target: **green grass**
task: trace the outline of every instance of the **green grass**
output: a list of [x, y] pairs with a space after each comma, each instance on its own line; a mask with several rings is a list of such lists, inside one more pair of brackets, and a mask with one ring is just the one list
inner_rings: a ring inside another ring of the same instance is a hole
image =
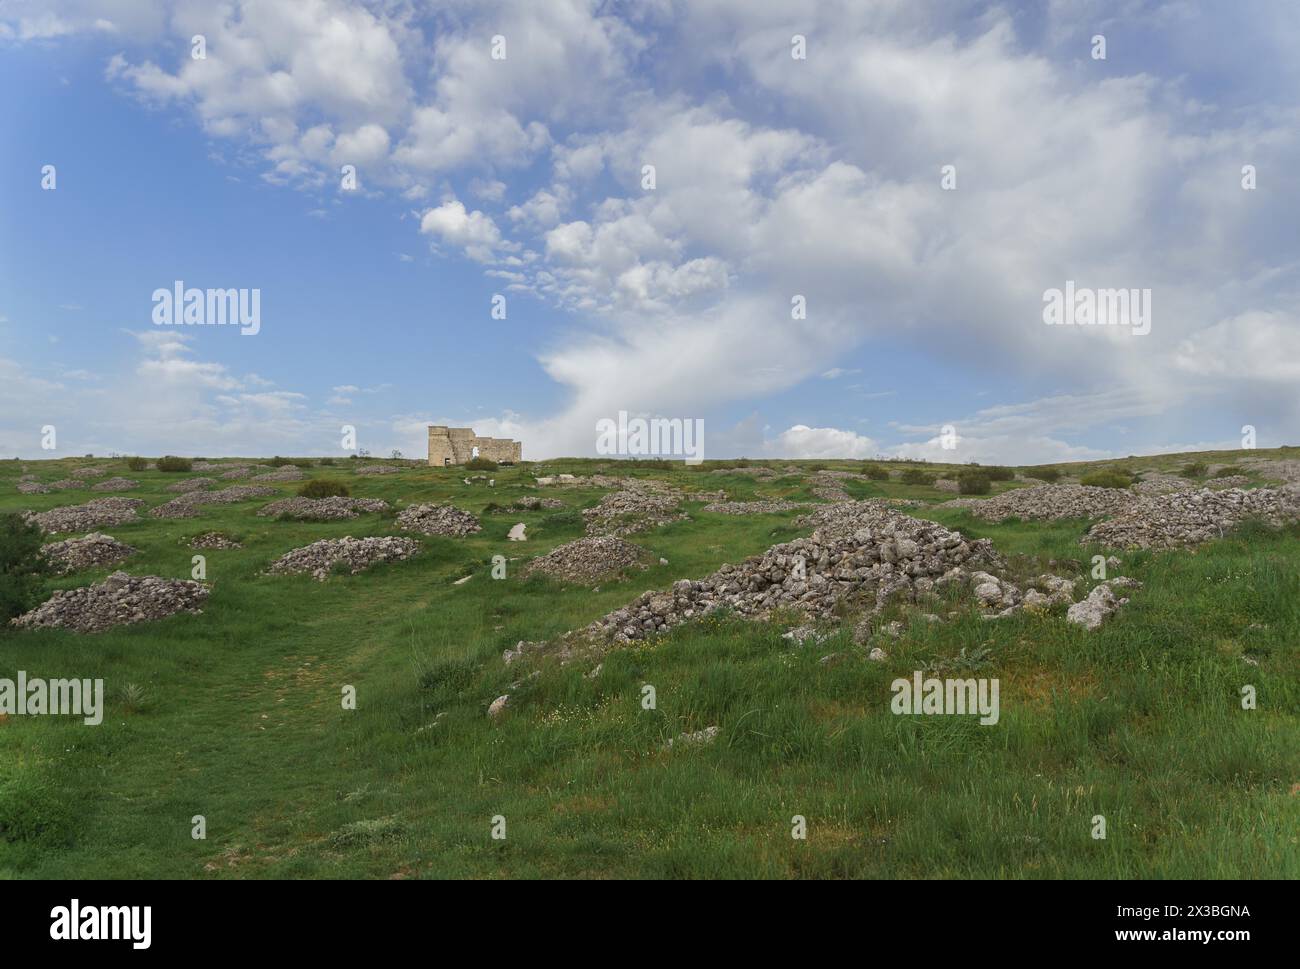
[[[397, 534], [391, 515], [328, 523], [267, 521], [254, 514], [266, 500], [206, 508], [198, 519], [142, 522], [104, 530], [141, 550], [126, 571], [188, 578], [193, 552], [182, 540], [213, 528], [240, 536], [242, 551], [204, 550], [213, 593], [203, 613], [84, 637], [60, 631], [0, 632], [0, 675], [104, 677], [109, 708], [99, 728], [71, 718], [13, 716], [0, 723], [0, 877], [476, 877], [954, 877], [1243, 878], [1300, 876], [1300, 634], [1300, 532], [1252, 528], [1193, 553], [1122, 553], [1121, 571], [1146, 583], [1112, 622], [1088, 634], [1054, 616], [914, 625], [873, 664], [843, 629], [821, 645], [792, 646], [779, 626], [712, 616], [643, 646], [610, 652], [592, 679], [593, 661], [500, 660], [503, 649], [579, 627], [637, 596], [797, 536], [796, 513], [746, 517], [707, 514], [688, 504], [693, 519], [631, 538], [668, 563], [592, 589], [514, 578], [522, 561], [581, 534], [581, 522], [549, 510], [483, 515], [483, 532], [466, 539], [427, 538], [421, 557], [323, 583], [259, 573], [282, 552], [326, 536]], [[1001, 722], [994, 728], [959, 718], [891, 715], [889, 681], [964, 657], [1001, 681]], [[420, 468], [366, 478], [342, 462], [334, 471], [358, 497], [449, 502], [475, 513], [531, 493], [529, 466], [498, 469], [493, 489], [453, 469]], [[1094, 550], [1077, 545], [1086, 522], [987, 524], [956, 508], [916, 511], [994, 542], [1019, 575], [1048, 571], [1048, 560], [1075, 560], [1086, 574]], [[736, 497], [813, 499], [807, 480], [710, 475], [677, 467], [629, 470]], [[0, 464], [0, 511], [84, 502], [88, 489], [27, 497], [14, 491], [20, 463]], [[943, 500], [953, 495], [893, 481], [845, 481], [850, 494]], [[150, 507], [174, 496], [163, 489], [182, 474], [132, 471]], [[545, 473], [621, 473], [617, 462], [547, 461]], [[664, 751], [668, 738], [717, 725], [716, 743]], [[547, 489], [574, 510], [596, 503], [601, 490]], [[86, 461], [26, 462], [44, 480], [56, 480]], [[1134, 467], [1180, 466], [1198, 454], [1126, 461]], [[103, 571], [58, 578], [51, 587], [75, 587], [103, 577]], [[489, 577], [495, 554], [513, 559], [505, 581]], [[504, 692], [512, 703], [496, 722], [485, 708]], [[808, 818], [807, 841], [790, 838], [792, 815]], [[1257, 688], [1258, 710], [1240, 709], [1242, 685]], [[527, 544], [505, 541], [515, 521], [528, 523]], [[1093, 815], [1107, 817], [1107, 840], [1090, 838]], [[207, 840], [191, 839], [192, 816], [206, 817]], [[657, 709], [641, 708], [643, 685], [656, 687]], [[507, 839], [490, 838], [495, 815], [506, 817]], [[357, 710], [342, 709], [343, 687], [356, 687]], [[125, 462], [98, 461], [115, 474]]]

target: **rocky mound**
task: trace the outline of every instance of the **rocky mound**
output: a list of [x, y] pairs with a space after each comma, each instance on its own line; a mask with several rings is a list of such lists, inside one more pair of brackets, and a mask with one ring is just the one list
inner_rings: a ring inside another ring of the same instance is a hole
[[970, 565], [999, 566], [1001, 561], [988, 540], [967, 541], [962, 535], [933, 522], [913, 518], [875, 502], [847, 502], [808, 516], [819, 524], [811, 537], [780, 544], [735, 566], [728, 564], [702, 580], [677, 580], [668, 592], [647, 592], [627, 606], [593, 623], [586, 632], [596, 638], [621, 642], [639, 639], [726, 606], [745, 618], [766, 619], [776, 609], [800, 611], [813, 620], [830, 620], [842, 603], [874, 613], [898, 597], [911, 601], [950, 583], [973, 584], [982, 603], [1004, 615], [1022, 607], [1021, 595], [1013, 585], [996, 580], [996, 598], [986, 586], [996, 578], [983, 572], [968, 572]]
[[1018, 518], [1024, 520], [1053, 520], [1073, 518], [1102, 518], [1117, 514], [1132, 506], [1139, 499], [1129, 490], [1069, 484], [1045, 484], [1008, 491], [990, 498], [960, 498], [947, 501], [938, 506], [946, 508], [957, 507], [969, 509], [975, 516], [988, 521], [999, 522], [1009, 518]]
[[803, 503], [781, 500], [753, 500], [755, 501], [716, 502], [706, 505], [702, 510], [709, 512], [732, 515], [743, 515], [775, 513], [807, 507], [807, 503]]
[[51, 492], [51, 487], [36, 481], [20, 480], [16, 486], [19, 493], [26, 494], [43, 494]]
[[153, 576], [137, 577], [116, 571], [100, 583], [77, 589], [56, 591], [49, 600], [34, 610], [10, 621], [12, 625], [24, 628], [49, 627], [67, 628], [82, 633], [98, 632], [111, 627], [161, 619], [183, 611], [197, 614], [210, 592], [206, 586], [195, 581], [169, 579]]
[[242, 545], [220, 532], [213, 531], [199, 534], [189, 541], [189, 546], [194, 549], [242, 549]]
[[362, 512], [382, 512], [388, 509], [388, 503], [382, 500], [333, 496], [319, 499], [295, 497], [269, 503], [257, 512], [258, 516], [282, 519], [311, 520], [317, 521], [354, 519]]
[[1278, 489], [1260, 488], [1247, 491], [1235, 488], [1219, 491], [1207, 489], [1144, 497], [1121, 515], [1093, 526], [1081, 542], [1120, 548], [1173, 548], [1190, 546], [1222, 537], [1247, 518], [1258, 518], [1276, 527], [1300, 519], [1300, 485], [1291, 484]]
[[1161, 472], [1148, 472], [1143, 475], [1143, 480], [1134, 485], [1133, 490], [1141, 495], [1163, 494], [1186, 490], [1191, 486], [1191, 482], [1182, 477]]
[[56, 490], [66, 490], [86, 487], [86, 481], [79, 479], [62, 479], [50, 483], [49, 488]]
[[93, 532], [81, 538], [74, 538], [45, 545], [42, 549], [42, 554], [51, 564], [56, 573], [64, 574], [89, 568], [99, 568], [118, 564], [136, 552], [136, 549], [102, 533]]
[[310, 574], [318, 581], [325, 581], [336, 566], [342, 563], [352, 575], [381, 563], [405, 560], [419, 553], [423, 547], [417, 539], [394, 537], [371, 537], [358, 539], [348, 536], [341, 539], [325, 539], [288, 552], [269, 567], [268, 572], [276, 574]]
[[208, 492], [192, 492], [181, 495], [151, 510], [150, 515], [160, 518], [191, 518], [198, 516], [200, 507], [209, 504], [224, 504], [235, 503], [256, 498], [269, 497], [279, 494], [276, 489], [263, 486], [232, 486], [218, 491]]
[[287, 482], [303, 480], [306, 476], [301, 468], [291, 465], [287, 465], [270, 472], [256, 475], [250, 480], [261, 482]]
[[38, 513], [27, 513], [25, 517], [36, 524], [46, 533], [79, 532], [138, 520], [137, 509], [144, 505], [144, 500], [133, 498], [110, 497], [91, 500], [83, 505], [61, 507]]
[[114, 477], [95, 484], [91, 488], [92, 491], [120, 491], [131, 490], [139, 487], [139, 481], [122, 477]]
[[1242, 475], [1230, 475], [1226, 476], [1214, 478], [1205, 481], [1204, 486], [1208, 488], [1219, 489], [1234, 487], [1242, 487], [1251, 484], [1251, 480], [1248, 476]]
[[220, 478], [224, 480], [234, 480], [247, 477], [252, 474], [252, 468], [248, 466], [234, 466], [220, 474]]
[[524, 577], [538, 572], [565, 582], [590, 583], [603, 579], [639, 564], [646, 553], [642, 548], [615, 536], [603, 536], [578, 539], [560, 546], [526, 564], [520, 572]]
[[205, 477], [199, 477], [175, 482], [166, 486], [167, 492], [180, 493], [186, 493], [204, 490], [217, 484], [216, 479]]
[[420, 504], [406, 508], [397, 517], [398, 526], [403, 530], [416, 532], [428, 535], [437, 535], [462, 537], [481, 531], [481, 524], [475, 516], [449, 505]]
[[678, 511], [680, 496], [674, 493], [655, 491], [639, 487], [606, 494], [595, 507], [582, 510], [588, 535], [627, 535], [645, 531], [688, 518], [686, 514]]
[[381, 475], [398, 473], [400, 468], [392, 465], [374, 464], [372, 465], [363, 465], [355, 468], [355, 473], [359, 475]]
[[104, 469], [93, 467], [84, 467], [75, 469], [70, 472], [70, 477], [82, 479], [101, 477], [107, 473]]

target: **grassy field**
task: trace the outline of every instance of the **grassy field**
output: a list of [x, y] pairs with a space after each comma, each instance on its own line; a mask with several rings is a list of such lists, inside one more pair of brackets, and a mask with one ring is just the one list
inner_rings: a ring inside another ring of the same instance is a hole
[[[985, 622], [972, 614], [944, 625], [915, 624], [890, 645], [887, 663], [870, 662], [845, 627], [823, 644], [798, 647], [781, 637], [785, 627], [712, 616], [643, 646], [611, 651], [594, 679], [591, 662], [502, 664], [502, 649], [582, 626], [647, 590], [706, 573], [800, 534], [795, 512], [747, 517], [708, 514], [688, 503], [691, 520], [632, 537], [663, 564], [593, 589], [515, 577], [523, 560], [583, 534], [573, 511], [481, 513], [533, 493], [530, 465], [495, 471], [496, 487], [464, 483], [465, 471], [421, 467], [363, 478], [344, 461], [308, 474], [345, 480], [354, 495], [402, 503], [449, 502], [483, 517], [483, 532], [467, 539], [429, 538], [417, 559], [323, 582], [260, 574], [279, 554], [322, 537], [398, 534], [391, 514], [335, 523], [282, 523], [255, 516], [263, 500], [205, 508], [198, 519], [139, 522], [102, 529], [141, 551], [121, 567], [135, 574], [190, 577], [189, 537], [216, 528], [241, 538], [243, 550], [205, 552], [212, 593], [203, 613], [86, 636], [60, 631], [0, 632], [0, 676], [103, 677], [108, 699], [103, 725], [88, 728], [77, 718], [11, 716], [0, 722], [0, 878], [834, 877], [871, 878], [1297, 878], [1300, 867], [1300, 531], [1253, 527], [1194, 552], [1122, 553], [1122, 571], [1146, 584], [1108, 625], [1090, 634], [1054, 615]], [[889, 682], [934, 668], [1001, 680], [1001, 722], [984, 728], [971, 717], [893, 716]], [[914, 511], [985, 538], [1025, 572], [1094, 553], [1078, 544], [1086, 522], [985, 524], [958, 510]], [[631, 473], [734, 496], [814, 499], [807, 479], [763, 479], [567, 459], [545, 463], [546, 473]], [[25, 462], [45, 482], [90, 463], [143, 482], [134, 495], [160, 505], [178, 474], [127, 471], [123, 460]], [[81, 503], [93, 492], [18, 495], [19, 461], [0, 464], [0, 512]], [[853, 496], [950, 497], [929, 487], [853, 480], [844, 486]], [[1118, 461], [1140, 469], [1239, 459], [1236, 452]], [[717, 725], [714, 744], [663, 749], [670, 737]], [[572, 510], [595, 503], [604, 491], [554, 489]], [[55, 579], [51, 587], [75, 587], [103, 578], [105, 570]], [[512, 702], [498, 721], [486, 716], [488, 703], [507, 692]], [[495, 554], [511, 557], [506, 580], [489, 576]], [[506, 542], [511, 524], [528, 523], [527, 543]], [[1259, 708], [1242, 710], [1242, 686], [1255, 686]], [[807, 818], [807, 840], [791, 838], [793, 815]], [[656, 687], [657, 709], [641, 708], [643, 685]], [[206, 818], [206, 840], [191, 838], [193, 816]], [[1092, 837], [1094, 815], [1106, 817], [1106, 839]], [[343, 709], [344, 687], [356, 687], [357, 709]], [[495, 816], [505, 817], [505, 839], [491, 837]], [[1298, 449], [1251, 456], [1296, 458]]]

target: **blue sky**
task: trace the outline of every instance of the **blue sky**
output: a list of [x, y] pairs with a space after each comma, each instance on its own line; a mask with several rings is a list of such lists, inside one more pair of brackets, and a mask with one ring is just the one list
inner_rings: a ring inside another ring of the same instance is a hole
[[[1222, 6], [1176, 2], [927, 3], [739, 2], [366, 3], [324, 0], [194, 3], [51, 1], [0, 6], [0, 280], [0, 455], [41, 456], [41, 427], [56, 426], [60, 453], [338, 454], [342, 424], [354, 425], [370, 452], [421, 454], [426, 423], [454, 423], [524, 440], [526, 457], [595, 453], [595, 421], [619, 414], [705, 419], [705, 456], [865, 457], [877, 454], [1022, 464], [1240, 444], [1242, 425], [1256, 426], [1260, 446], [1300, 442], [1300, 244], [1300, 74], [1290, 53], [1300, 39], [1300, 8], [1285, 2]], [[1138, 337], [1126, 327], [1045, 327], [1041, 295], [1070, 278], [1082, 287], [1150, 289], [1152, 332]], [[190, 286], [260, 289], [262, 329], [152, 326], [151, 293], [180, 279]], [[356, 165], [359, 189], [341, 188], [341, 165]], [[490, 317], [492, 295], [506, 296], [507, 319]], [[807, 320], [790, 319], [793, 296], [807, 299]], [[807, 37], [807, 59], [791, 58], [793, 35]], [[941, 188], [940, 168], [955, 165], [956, 190]], [[41, 189], [43, 165], [56, 166], [57, 188]], [[956, 450], [941, 447], [943, 425], [957, 429]], [[1106, 37], [1106, 60], [1091, 57], [1094, 35]], [[492, 36], [505, 37], [505, 60], [491, 58]], [[1257, 188], [1242, 188], [1245, 164], [1256, 166]], [[205, 37], [206, 58], [191, 57], [193, 35]], [[654, 190], [642, 186], [643, 165], [655, 166]]]

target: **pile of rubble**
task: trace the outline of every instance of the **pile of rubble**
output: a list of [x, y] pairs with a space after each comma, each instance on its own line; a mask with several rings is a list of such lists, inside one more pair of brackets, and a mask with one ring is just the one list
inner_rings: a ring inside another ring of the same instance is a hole
[[259, 482], [290, 482], [303, 480], [306, 476], [301, 468], [291, 465], [287, 465], [273, 471], [253, 476], [252, 480]]
[[75, 589], [56, 591], [49, 600], [34, 610], [12, 620], [11, 624], [22, 628], [51, 627], [65, 628], [84, 633], [93, 633], [117, 626], [161, 619], [180, 612], [201, 613], [200, 607], [209, 595], [209, 589], [201, 583], [187, 580], [176, 580], [153, 576], [137, 577], [116, 571], [98, 584]]
[[381, 475], [398, 473], [400, 468], [393, 465], [373, 464], [371, 465], [363, 465], [355, 467], [355, 473], [359, 475]]
[[449, 505], [420, 504], [405, 508], [397, 517], [398, 526], [403, 530], [425, 534], [458, 537], [463, 537], [481, 531], [481, 523], [475, 516]]
[[220, 478], [224, 480], [234, 480], [247, 477], [252, 474], [253, 468], [249, 466], [238, 465], [230, 468], [221, 474]]
[[34, 480], [20, 480], [16, 486], [19, 493], [26, 494], [43, 494], [48, 493], [52, 490], [50, 486], [38, 482]]
[[107, 472], [103, 469], [95, 467], [84, 467], [75, 469], [70, 472], [70, 477], [81, 479], [103, 477]]
[[314, 579], [323, 582], [341, 564], [350, 574], [356, 574], [377, 564], [409, 559], [421, 551], [422, 545], [417, 539], [397, 537], [370, 537], [358, 539], [348, 536], [343, 538], [322, 540], [288, 552], [269, 567], [268, 572], [276, 574], [311, 574]]
[[200, 534], [192, 538], [188, 544], [192, 549], [207, 549], [230, 550], [243, 548], [242, 544], [232, 539], [223, 533], [216, 531], [208, 531]]
[[145, 504], [143, 500], [135, 498], [110, 497], [91, 500], [83, 505], [61, 507], [38, 513], [26, 513], [25, 518], [34, 523], [47, 533], [80, 532], [102, 527], [121, 524], [138, 520], [137, 509]]
[[515, 509], [534, 511], [545, 509], [565, 508], [565, 503], [559, 499], [544, 497], [525, 496], [516, 500], [513, 504]]
[[1129, 577], [1116, 577], [1102, 582], [1091, 590], [1086, 598], [1070, 606], [1067, 613], [1067, 621], [1081, 626], [1090, 631], [1098, 628], [1113, 615], [1119, 608], [1128, 603], [1128, 598], [1116, 596], [1113, 590], [1117, 588], [1124, 589], [1139, 589], [1143, 584]]
[[73, 538], [43, 546], [41, 552], [58, 575], [90, 568], [99, 568], [118, 564], [136, 552], [135, 548], [120, 542], [108, 535], [93, 531], [82, 538]]
[[258, 498], [275, 496], [280, 493], [276, 489], [263, 486], [232, 486], [217, 491], [207, 492], [189, 492], [152, 509], [149, 514], [158, 518], [190, 518], [198, 516], [201, 506], [212, 504], [230, 504]]
[[175, 493], [185, 493], [204, 490], [217, 484], [216, 479], [205, 477], [199, 477], [190, 479], [178, 481], [168, 485], [165, 490]]
[[[795, 610], [814, 620], [830, 620], [843, 602], [875, 613], [899, 596], [911, 600], [954, 582], [970, 583], [969, 565], [997, 566], [1002, 563], [988, 540], [969, 541], [938, 523], [912, 518], [876, 502], [846, 502], [816, 511], [807, 519], [816, 526], [812, 536], [780, 544], [735, 566], [728, 564], [702, 580], [679, 579], [667, 592], [650, 592], [593, 624], [587, 632], [619, 643], [639, 639], [724, 606], [747, 618], [766, 619], [776, 610]], [[1009, 586], [989, 605], [1004, 610], [1019, 605], [1018, 591]]]
[[288, 519], [320, 521], [354, 519], [362, 512], [382, 512], [388, 509], [388, 503], [382, 500], [332, 496], [318, 499], [303, 497], [293, 497], [269, 503], [257, 511], [258, 516]]
[[536, 484], [540, 487], [552, 486], [582, 488], [618, 488], [634, 479], [613, 477], [601, 474], [597, 474], [589, 476], [575, 476], [571, 474], [559, 474], [552, 476], [542, 476], [536, 478]]
[[1231, 489], [1216, 491], [1208, 489], [1145, 497], [1117, 517], [1094, 525], [1080, 542], [1120, 548], [1171, 548], [1184, 547], [1219, 538], [1247, 518], [1258, 518], [1275, 527], [1300, 519], [1300, 485], [1290, 484], [1281, 488]]
[[642, 548], [615, 536], [602, 536], [578, 539], [562, 545], [526, 564], [520, 572], [525, 576], [539, 573], [564, 581], [580, 583], [595, 582], [641, 564], [646, 553]]
[[81, 479], [62, 479], [50, 483], [49, 487], [54, 490], [64, 490], [82, 488], [86, 487], [86, 481]]
[[662, 482], [652, 480], [625, 479], [626, 489], [606, 494], [595, 507], [582, 510], [588, 535], [627, 535], [645, 531], [689, 518], [686, 514], [678, 510], [682, 500], [722, 501], [727, 498], [725, 491], [685, 495]]
[[114, 477], [95, 484], [91, 488], [92, 491], [119, 491], [132, 490], [139, 487], [139, 481], [122, 477]]
[[715, 502], [705, 506], [703, 510], [708, 512], [732, 515], [744, 515], [776, 513], [808, 507], [806, 503], [772, 499], [774, 500], [733, 501]]
[[[1300, 461], [1287, 459], [1245, 458], [1237, 463], [1247, 469], [1268, 478], [1280, 479], [1285, 482], [1292, 483], [1300, 482]], [[1222, 466], [1225, 469], [1232, 466]]]
[[1252, 484], [1251, 479], [1245, 475], [1236, 474], [1208, 479], [1203, 483], [1206, 488], [1220, 489], [1238, 487], [1242, 487]]
[[1143, 479], [1134, 485], [1133, 489], [1137, 494], [1146, 495], [1163, 494], [1186, 490], [1192, 485], [1186, 478], [1157, 471], [1144, 473]]
[[1024, 520], [1053, 520], [1075, 518], [1102, 518], [1117, 514], [1133, 506], [1139, 500], [1130, 490], [1069, 484], [1046, 484], [1011, 490], [990, 498], [960, 498], [947, 501], [938, 506], [945, 508], [968, 508], [975, 516], [988, 521], [999, 522], [1009, 518], [1018, 518]]

